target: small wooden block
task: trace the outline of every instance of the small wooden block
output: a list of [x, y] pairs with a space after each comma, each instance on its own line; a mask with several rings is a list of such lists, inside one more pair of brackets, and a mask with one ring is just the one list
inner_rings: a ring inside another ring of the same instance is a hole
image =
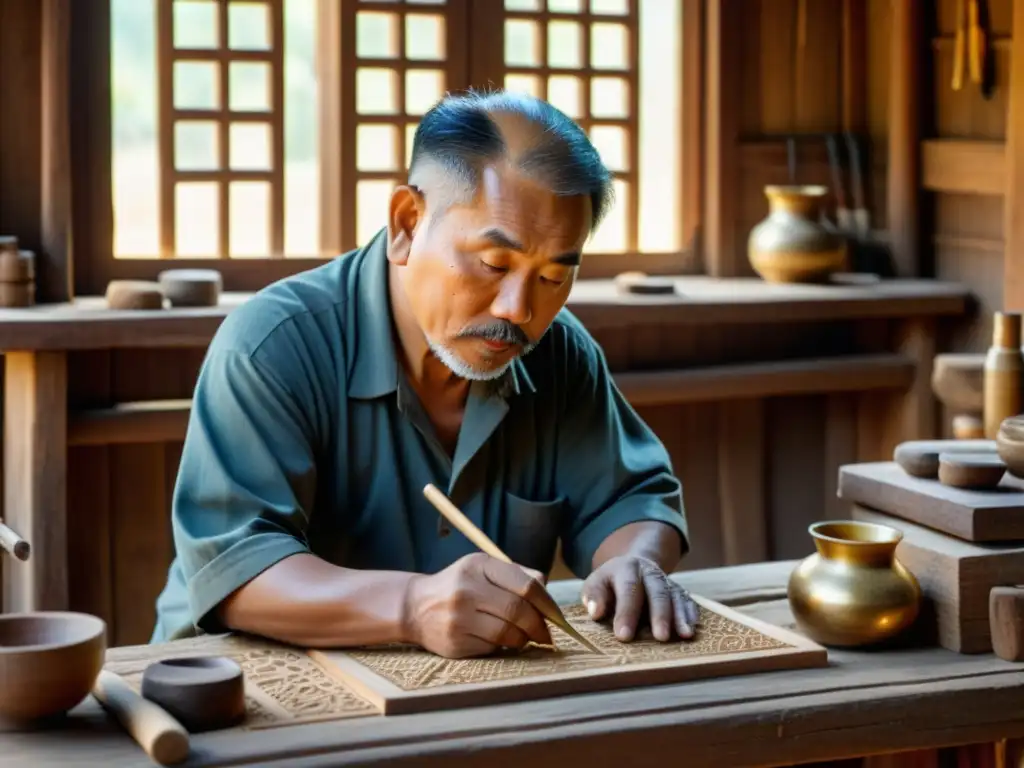
[[26, 281], [24, 282], [0, 282], [0, 307], [9, 308], [16, 308], [29, 307], [35, 304], [36, 285], [34, 281]]
[[914, 440], [900, 443], [894, 451], [894, 460], [907, 474], [917, 477], [933, 479], [938, 477], [939, 469], [939, 457], [941, 453], [989, 453], [996, 454], [996, 441], [982, 440]]
[[967, 453], [943, 452], [939, 457], [938, 480], [946, 486], [969, 489], [994, 489], [999, 483], [1006, 472], [1006, 464], [994, 453]]
[[933, 392], [940, 401], [954, 412], [979, 413], [983, 412], [984, 353], [948, 353], [935, 355], [931, 383]]
[[861, 286], [875, 285], [881, 282], [880, 276], [875, 273], [845, 272], [841, 273], [835, 273], [829, 276], [829, 282], [836, 285]]
[[158, 281], [165, 295], [174, 307], [216, 306], [219, 302], [222, 286], [222, 276], [217, 270], [207, 269], [175, 269], [161, 272], [158, 276]]
[[936, 634], [935, 640], [944, 648], [960, 653], [987, 653], [993, 650], [993, 637], [990, 629], [989, 608], [990, 590], [997, 586], [1024, 584], [1024, 546], [1003, 544], [986, 545], [964, 541], [924, 526], [915, 524], [854, 503], [851, 508], [851, 519], [896, 527], [904, 534], [895, 555], [917, 578], [925, 598], [919, 629]]
[[239, 664], [229, 658], [220, 656], [200, 656], [163, 660], [149, 665], [143, 673], [141, 689], [142, 695], [160, 706], [192, 733], [228, 728], [239, 723], [245, 718], [246, 710], [243, 672]]
[[1024, 588], [1017, 586], [999, 586], [991, 588], [989, 600], [989, 615], [990, 629], [993, 651], [999, 657], [1008, 661], [1024, 661]]
[[971, 414], [958, 414], [952, 418], [951, 426], [954, 439], [963, 440], [984, 439], [984, 426], [983, 421], [979, 416]]
[[17, 253], [19, 249], [18, 240], [16, 236], [2, 235], [4, 236], [0, 236], [0, 253]]
[[870, 462], [844, 465], [839, 468], [838, 497], [846, 502], [861, 504], [947, 533], [967, 541], [984, 542], [1024, 541], [1024, 482], [1005, 472], [997, 490], [979, 491], [948, 486], [930, 479], [919, 478], [909, 475], [894, 462]]
[[676, 290], [675, 281], [669, 278], [652, 277], [643, 272], [635, 271], [621, 273], [615, 277], [615, 281], [617, 288], [620, 292], [634, 294], [661, 295], [674, 294]]
[[31, 281], [35, 279], [35, 255], [33, 251], [27, 250], [0, 250], [0, 282], [19, 283]]
[[163, 309], [164, 303], [164, 296], [159, 284], [147, 281], [119, 280], [113, 280], [107, 285], [106, 298], [108, 306], [112, 309], [121, 309], [142, 310]]

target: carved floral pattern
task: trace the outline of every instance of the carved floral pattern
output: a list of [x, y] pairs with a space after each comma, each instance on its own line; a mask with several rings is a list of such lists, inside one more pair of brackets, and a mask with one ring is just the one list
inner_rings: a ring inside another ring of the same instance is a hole
[[417, 690], [447, 685], [476, 683], [590, 670], [616, 666], [668, 662], [689, 657], [716, 655], [791, 647], [788, 644], [702, 607], [695, 638], [666, 644], [656, 641], [647, 628], [632, 642], [624, 644], [616, 640], [609, 626], [590, 620], [581, 604], [564, 609], [565, 616], [577, 630], [608, 655], [602, 657], [593, 654], [557, 628], [552, 627], [552, 637], [558, 649], [534, 647], [521, 651], [501, 652], [485, 658], [453, 660], [442, 658], [413, 647], [398, 646], [352, 651], [345, 654], [403, 690]]

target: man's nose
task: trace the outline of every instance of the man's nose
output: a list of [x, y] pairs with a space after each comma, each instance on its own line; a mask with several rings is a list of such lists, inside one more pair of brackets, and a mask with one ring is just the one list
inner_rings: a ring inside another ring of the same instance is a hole
[[498, 295], [492, 304], [491, 311], [495, 317], [506, 320], [516, 325], [524, 325], [532, 319], [532, 311], [530, 305], [530, 296], [529, 283], [527, 279], [509, 274], [502, 280]]

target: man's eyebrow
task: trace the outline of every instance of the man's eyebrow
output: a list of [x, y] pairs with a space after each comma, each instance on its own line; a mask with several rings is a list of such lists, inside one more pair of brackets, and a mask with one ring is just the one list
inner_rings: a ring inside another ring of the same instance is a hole
[[581, 254], [577, 251], [571, 251], [556, 256], [551, 259], [551, 262], [557, 264], [564, 266], [579, 266], [581, 262]]

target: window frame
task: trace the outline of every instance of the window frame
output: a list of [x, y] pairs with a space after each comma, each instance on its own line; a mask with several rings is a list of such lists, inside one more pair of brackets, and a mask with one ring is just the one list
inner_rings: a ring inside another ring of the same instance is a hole
[[[116, 258], [113, 253], [112, 151], [110, 2], [92, 4], [89, 13], [75, 13], [70, 32], [70, 71], [71, 167], [74, 289], [77, 295], [102, 295], [111, 279], [153, 280], [163, 269], [216, 268], [223, 275], [225, 291], [254, 292], [279, 279], [326, 263], [330, 257], [245, 259], [217, 258]], [[652, 274], [706, 274], [708, 270], [700, 242], [703, 175], [704, 0], [681, 0], [682, 30], [680, 193], [680, 251], [675, 253], [642, 253], [586, 254], [579, 279], [608, 278], [627, 270], [640, 270]], [[343, 216], [353, 226], [356, 206], [340, 203], [344, 175], [354, 172], [354, 151], [341, 152], [342, 146], [354, 147], [355, 121], [342, 119], [354, 97], [345, 74], [355, 72], [354, 25], [341, 25], [340, 20], [352, 14], [359, 0], [320, 0], [321, 17], [330, 20], [318, 29], [320, 43], [339, 54], [328, 64], [335, 87], [321, 91], [321, 162], [323, 185], [320, 243], [339, 242]], [[493, 42], [503, 38], [504, 0], [448, 0], [449, 40], [458, 39], [459, 29], [468, 45], [451, 47], [445, 68], [451, 78], [464, 70], [465, 80], [448, 83], [449, 90], [500, 85], [504, 78], [503, 46]], [[343, 253], [344, 249], [327, 247], [325, 253]]]

